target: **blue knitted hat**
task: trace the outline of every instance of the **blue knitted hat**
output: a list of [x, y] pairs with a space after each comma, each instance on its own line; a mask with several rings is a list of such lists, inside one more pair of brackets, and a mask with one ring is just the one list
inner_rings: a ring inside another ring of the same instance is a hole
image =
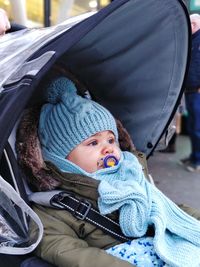
[[75, 86], [72, 81], [63, 76], [53, 81], [48, 88], [47, 103], [42, 108], [40, 116], [38, 133], [42, 149], [45, 149], [50, 152], [64, 158], [78, 145], [83, 141], [98, 132], [109, 130], [113, 132], [118, 141], [118, 134], [115, 119], [107, 109], [95, 102], [77, 95]]

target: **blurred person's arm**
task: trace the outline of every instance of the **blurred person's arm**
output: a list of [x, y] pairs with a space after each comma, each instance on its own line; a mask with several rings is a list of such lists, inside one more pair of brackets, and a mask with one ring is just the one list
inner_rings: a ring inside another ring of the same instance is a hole
[[6, 11], [0, 8], [0, 35], [6, 34], [5, 33], [9, 28], [10, 30], [10, 24]]

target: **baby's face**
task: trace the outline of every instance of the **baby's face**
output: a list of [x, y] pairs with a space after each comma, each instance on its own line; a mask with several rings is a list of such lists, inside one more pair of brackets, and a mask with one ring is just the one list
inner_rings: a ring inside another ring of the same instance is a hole
[[111, 155], [115, 156], [119, 161], [120, 157], [120, 149], [114, 135], [111, 131], [101, 131], [85, 140], [74, 149], [73, 149], [67, 157], [68, 160], [74, 163], [80, 167], [87, 172], [91, 173], [103, 168], [102, 159], [106, 156]]

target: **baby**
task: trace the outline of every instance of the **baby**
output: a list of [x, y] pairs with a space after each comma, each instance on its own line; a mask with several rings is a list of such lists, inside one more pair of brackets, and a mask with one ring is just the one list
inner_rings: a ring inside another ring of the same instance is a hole
[[[44, 227], [44, 237], [37, 251], [38, 255], [60, 267], [75, 266], [83, 267], [96, 266], [108, 266], [112, 267], [138, 266], [142, 267], [159, 266], [199, 266], [200, 260], [200, 223], [185, 213], [146, 180], [142, 168], [137, 159], [131, 152], [121, 152], [118, 142], [118, 133], [115, 120], [109, 111], [94, 101], [78, 96], [74, 84], [64, 76], [55, 80], [48, 89], [47, 103], [42, 107], [40, 117], [38, 133], [44, 159], [54, 164], [60, 171], [59, 175], [63, 182], [62, 188], [66, 189], [69, 184], [74, 182], [75, 191], [86, 196], [98, 202], [98, 208], [103, 215], [119, 211], [119, 222], [123, 233], [134, 241], [119, 244], [107, 235], [102, 236], [101, 231], [90, 224], [80, 221], [64, 211], [36, 206], [35, 210], [43, 221]], [[153, 226], [156, 231], [153, 237], [146, 237], [148, 226]], [[73, 178], [68, 174], [74, 174]]]

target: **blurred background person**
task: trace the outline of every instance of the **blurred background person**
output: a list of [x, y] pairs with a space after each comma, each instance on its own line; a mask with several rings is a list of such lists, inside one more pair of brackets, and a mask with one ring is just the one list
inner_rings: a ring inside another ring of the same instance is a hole
[[185, 93], [186, 107], [188, 112], [187, 123], [187, 130], [190, 138], [191, 144], [191, 153], [188, 157], [183, 159], [180, 161], [185, 167], [188, 171], [195, 172], [200, 172], [200, 14], [192, 14], [190, 16], [192, 35], [192, 41], [191, 60], [190, 64], [187, 78], [186, 83], [186, 89]]

